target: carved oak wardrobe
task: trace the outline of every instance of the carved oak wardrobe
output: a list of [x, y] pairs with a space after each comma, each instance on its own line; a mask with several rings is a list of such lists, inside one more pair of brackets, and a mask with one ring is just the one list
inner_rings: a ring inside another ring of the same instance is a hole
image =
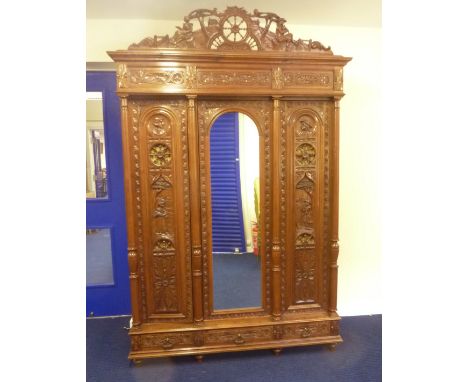
[[[146, 358], [177, 355], [195, 355], [199, 359], [209, 353], [258, 349], [273, 349], [277, 354], [283, 347], [328, 344], [332, 348], [341, 341], [337, 308], [339, 100], [343, 97], [343, 68], [351, 58], [336, 55], [318, 41], [295, 39], [285, 25], [285, 20], [274, 13], [254, 11], [250, 13], [240, 7], [229, 7], [224, 12], [203, 9], [190, 12], [173, 36], [154, 36], [133, 44], [126, 50], [108, 52], [117, 65], [117, 93], [121, 100], [128, 238], [128, 255], [132, 308], [131, 348], [129, 358], [136, 362]], [[258, 231], [262, 241], [256, 258], [259, 269], [259, 306], [228, 309], [214, 309], [214, 262], [212, 215], [214, 208], [211, 196], [210, 132], [218, 116], [235, 112], [248, 116], [258, 129], [259, 159], [259, 208]]]

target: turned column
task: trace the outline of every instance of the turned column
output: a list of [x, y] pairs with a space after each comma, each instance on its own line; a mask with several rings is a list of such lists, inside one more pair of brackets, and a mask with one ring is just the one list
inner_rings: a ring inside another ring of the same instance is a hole
[[192, 281], [193, 288], [192, 292], [193, 300], [193, 314], [194, 322], [200, 324], [203, 320], [202, 268], [201, 232], [200, 221], [200, 194], [199, 171], [199, 156], [198, 133], [197, 123], [196, 100], [196, 95], [188, 95], [188, 132], [189, 154], [189, 165], [191, 216], [192, 263]]
[[338, 235], [339, 213], [339, 115], [340, 109], [339, 102], [339, 98], [335, 98], [334, 107], [334, 122], [332, 130], [331, 145], [331, 167], [330, 190], [330, 210], [331, 216], [330, 239], [329, 278], [329, 302], [328, 309], [330, 314], [335, 313], [337, 308], [337, 294], [338, 268], [337, 261], [339, 253], [339, 239]]
[[280, 185], [280, 151], [281, 147], [280, 136], [281, 112], [280, 107], [280, 97], [274, 95], [273, 100], [273, 118], [272, 141], [272, 192], [272, 231], [272, 285], [271, 289], [272, 301], [272, 312], [273, 320], [279, 320], [281, 317], [281, 259], [280, 236], [280, 208], [281, 204]]
[[137, 225], [135, 221], [135, 193], [132, 174], [132, 168], [131, 139], [129, 129], [127, 96], [121, 96], [121, 119], [122, 127], [123, 149], [124, 174], [126, 214], [128, 249], [128, 258], [132, 314], [133, 326], [138, 327], [141, 323], [140, 283], [138, 261], [138, 254], [136, 242], [136, 229]]

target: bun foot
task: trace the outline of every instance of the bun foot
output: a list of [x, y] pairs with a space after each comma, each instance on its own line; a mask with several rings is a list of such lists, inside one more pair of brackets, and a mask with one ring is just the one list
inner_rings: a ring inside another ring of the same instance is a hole
[[138, 367], [142, 365], [143, 360], [141, 359], [133, 359], [132, 362], [133, 366]]
[[195, 355], [195, 358], [198, 363], [202, 363], [203, 361], [204, 356], [202, 355]]
[[279, 356], [282, 350], [283, 349], [272, 349], [272, 351], [275, 356]]
[[328, 350], [333, 352], [336, 351], [336, 344], [328, 344]]

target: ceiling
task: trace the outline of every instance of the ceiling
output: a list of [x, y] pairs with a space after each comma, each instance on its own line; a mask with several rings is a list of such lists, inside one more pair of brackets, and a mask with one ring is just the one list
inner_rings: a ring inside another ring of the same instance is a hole
[[286, 19], [289, 24], [334, 25], [360, 27], [381, 27], [381, 0], [267, 0], [233, 0], [229, 2], [217, 0], [167, 0], [163, 1], [153, 0], [87, 0], [87, 18], [92, 19], [150, 19], [182, 21], [184, 16], [196, 9], [202, 8], [209, 9], [216, 8], [221, 11], [228, 6], [236, 5], [243, 7], [248, 11], [258, 10], [265, 12], [273, 12]]

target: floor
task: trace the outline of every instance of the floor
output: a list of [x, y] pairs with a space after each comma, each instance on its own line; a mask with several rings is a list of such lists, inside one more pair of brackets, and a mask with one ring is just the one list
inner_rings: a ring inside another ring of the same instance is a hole
[[260, 259], [252, 253], [244, 253], [240, 254], [230, 253], [217, 253], [213, 255], [213, 280], [214, 286], [213, 290], [214, 294], [213, 299], [214, 309], [223, 309], [253, 307], [258, 307], [262, 305], [261, 278], [261, 263]]
[[291, 348], [286, 349], [277, 357], [267, 350], [207, 355], [202, 363], [198, 363], [190, 356], [145, 360], [140, 367], [131, 366], [127, 358], [129, 347], [129, 340], [124, 326], [128, 326], [128, 317], [97, 319], [87, 319], [87, 382], [115, 382], [132, 381], [176, 382], [201, 381], [232, 382], [236, 381], [249, 382], [292, 382], [307, 381], [320, 382], [324, 381], [339, 382], [381, 382], [382, 346], [381, 337], [382, 315], [365, 316], [343, 317], [341, 324], [341, 332], [344, 342], [336, 347], [336, 352], [330, 352], [323, 346]]

